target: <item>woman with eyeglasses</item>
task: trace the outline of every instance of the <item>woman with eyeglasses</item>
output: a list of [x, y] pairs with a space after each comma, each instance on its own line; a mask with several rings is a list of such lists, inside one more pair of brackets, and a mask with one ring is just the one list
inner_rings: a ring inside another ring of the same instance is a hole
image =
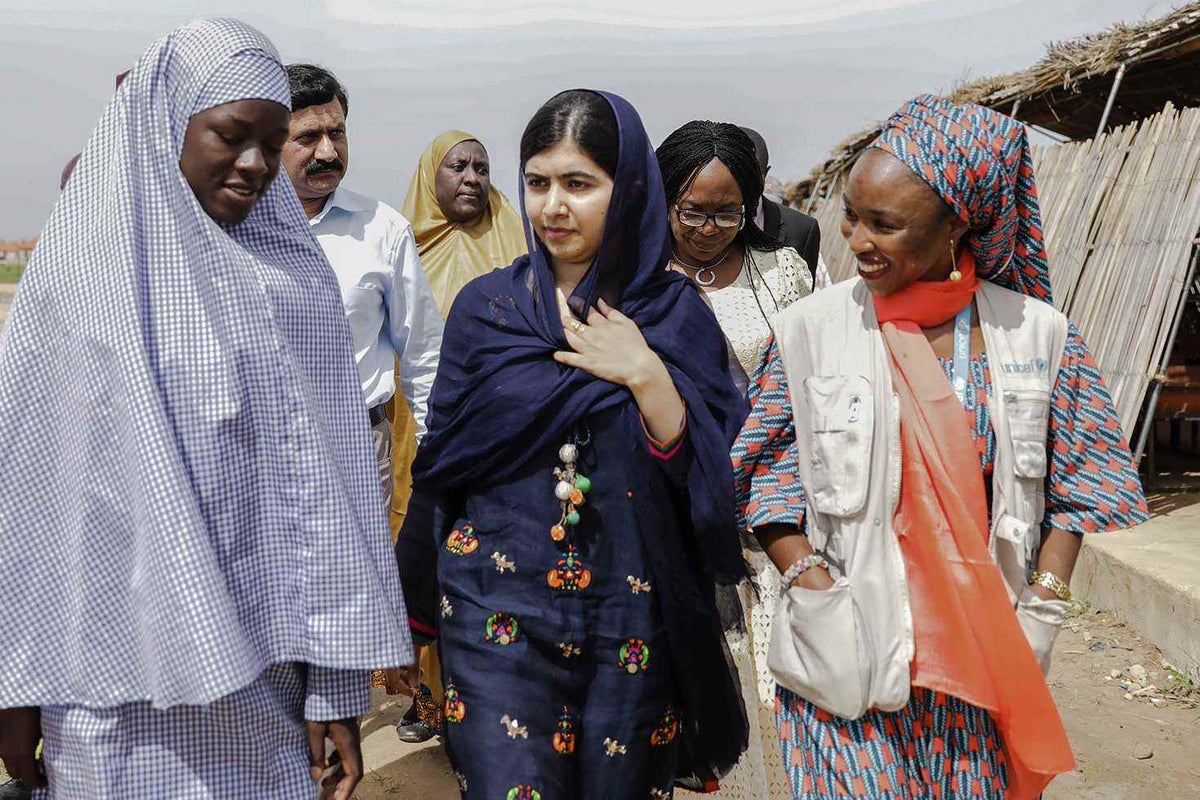
[[739, 388], [744, 392], [770, 330], [768, 320], [777, 312], [812, 291], [812, 272], [799, 254], [762, 231], [755, 222], [755, 212], [764, 187], [752, 140], [735, 124], [693, 120], [673, 132], [656, 150], [668, 203], [672, 243], [670, 268], [689, 276], [713, 309], [729, 343], [730, 365]]
[[[782, 309], [812, 292], [812, 272], [798, 253], [766, 235], [754, 222], [763, 187], [763, 178], [752, 139], [735, 124], [693, 120], [672, 133], [656, 150], [667, 199], [672, 240], [670, 268], [691, 277], [716, 315], [727, 342], [730, 369], [743, 394], [771, 334], [770, 320]], [[775, 714], [775, 681], [766, 667], [766, 656], [778, 584], [778, 572], [751, 536], [742, 536], [743, 554], [753, 570], [753, 584], [745, 582], [738, 591], [745, 615], [732, 624], [726, 619], [727, 639], [739, 673], [750, 724], [749, 748], [733, 771], [721, 783], [720, 798], [791, 798], [779, 750]]]

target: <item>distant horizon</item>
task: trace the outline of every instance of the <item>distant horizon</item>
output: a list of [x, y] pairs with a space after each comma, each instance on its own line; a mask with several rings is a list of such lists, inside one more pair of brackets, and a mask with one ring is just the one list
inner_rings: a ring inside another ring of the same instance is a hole
[[[445, 129], [464, 129], [478, 136], [490, 152], [495, 184], [516, 203], [517, 144], [525, 122], [541, 102], [561, 89], [580, 86], [609, 89], [625, 96], [637, 107], [655, 144], [685, 121], [700, 118], [735, 122], [762, 131], [772, 151], [772, 176], [784, 183], [804, 177], [845, 137], [882, 119], [907, 98], [924, 91], [948, 91], [965, 81], [1026, 68], [1044, 55], [1046, 44], [1168, 13], [1171, 4], [1141, 0], [851, 0], [845, 2], [764, 0], [741, 4], [731, 27], [695, 27], [728, 11], [725, 4], [702, 0], [619, 1], [604, 23], [549, 19], [452, 30], [414, 28], [411, 21], [469, 19], [475, 24], [490, 20], [491, 7], [480, 0], [434, 3], [417, 0], [343, 0], [296, 8], [279, 0], [258, 3], [252, 11], [225, 1], [164, 0], [151, 12], [132, 0], [110, 0], [100, 8], [83, 0], [47, 0], [39, 6], [0, 12], [0, 68], [6, 73], [5, 107], [19, 110], [19, 123], [5, 126], [11, 142], [2, 155], [11, 184], [22, 189], [0, 196], [0, 240], [23, 240], [38, 236], [57, 196], [58, 174], [68, 158], [83, 147], [111, 94], [114, 74], [129, 68], [153, 40], [196, 16], [237, 16], [260, 28], [275, 42], [285, 62], [312, 61], [331, 68], [350, 91], [350, 163], [345, 185], [399, 208], [422, 149]], [[525, 16], [531, 20], [557, 3], [529, 0]], [[593, 13], [581, 3], [570, 3], [565, 16]], [[781, 20], [766, 27], [756, 21], [770, 18]], [[695, 9], [683, 19], [680, 8]]]
[[452, 3], [430, 3], [425, 0], [328, 0], [322, 4], [333, 18], [349, 23], [431, 30], [453, 30], [511, 28], [547, 22], [633, 28], [645, 30], [726, 31], [731, 27], [753, 28], [812, 25], [928, 3], [932, 0], [842, 0], [836, 3], [825, 0], [755, 0], [739, 8], [739, 16], [731, 20], [726, 5], [688, 0], [607, 0], [602, 7], [588, 3], [572, 4], [547, 0], [526, 0], [524, 7], [517, 9], [501, 7], [487, 0], [458, 0]]

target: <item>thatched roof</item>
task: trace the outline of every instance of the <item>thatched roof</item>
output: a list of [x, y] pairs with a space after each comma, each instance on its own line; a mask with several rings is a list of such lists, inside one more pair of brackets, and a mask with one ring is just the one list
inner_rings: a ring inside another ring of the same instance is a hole
[[[1191, 2], [1158, 19], [1135, 25], [1118, 24], [1103, 32], [1051, 45], [1043, 58], [1029, 69], [1011, 74], [989, 77], [960, 86], [948, 96], [959, 102], [973, 102], [1012, 114], [1025, 123], [1075, 139], [1085, 139], [1095, 135], [1116, 76], [1123, 63], [1126, 70], [1105, 128], [1121, 125], [1156, 114], [1169, 101], [1180, 107], [1200, 106], [1200, 2]], [[838, 182], [856, 158], [878, 133], [879, 125], [847, 137], [808, 178], [787, 186], [787, 200], [802, 207], [816, 187]]]

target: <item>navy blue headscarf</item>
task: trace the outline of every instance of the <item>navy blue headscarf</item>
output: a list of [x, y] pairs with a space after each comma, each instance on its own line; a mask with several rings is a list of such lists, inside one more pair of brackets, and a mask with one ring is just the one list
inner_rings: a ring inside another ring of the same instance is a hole
[[[478, 278], [460, 291], [446, 322], [438, 374], [431, 394], [428, 429], [413, 468], [414, 484], [446, 488], [495, 484], [516, 475], [532, 456], [563, 440], [587, 416], [635, 402], [628, 389], [554, 362], [553, 352], [568, 349], [556, 300], [554, 276], [545, 249], [529, 225], [521, 199], [530, 253], [509, 267]], [[713, 314], [688, 278], [666, 268], [671, 249], [667, 207], [655, 155], [636, 109], [619, 96], [598, 91], [612, 107], [619, 125], [619, 157], [601, 251], [568, 302], [581, 318], [600, 296], [635, 322], [651, 348], [661, 357], [687, 407], [687, 431], [695, 455], [688, 477], [690, 517], [685, 526], [696, 539], [704, 571], [721, 583], [733, 583], [746, 575], [737, 534], [729, 449], [745, 418], [747, 408], [728, 371], [726, 342]]]

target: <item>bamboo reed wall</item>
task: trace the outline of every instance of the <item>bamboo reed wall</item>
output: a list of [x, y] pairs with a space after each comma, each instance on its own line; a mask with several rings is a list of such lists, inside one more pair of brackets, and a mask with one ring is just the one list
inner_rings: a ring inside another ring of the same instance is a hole
[[[1126, 433], [1132, 436], [1151, 378], [1164, 362], [1173, 319], [1184, 299], [1189, 261], [1200, 226], [1200, 108], [1178, 110], [1169, 105], [1159, 114], [1088, 141], [1034, 148], [1035, 168], [1049, 255], [1055, 304], [1077, 324], [1101, 367]], [[814, 213], [822, 229], [822, 256], [834, 280], [848, 279], [855, 274], [854, 259], [839, 231], [842, 213], [839, 187]]]

